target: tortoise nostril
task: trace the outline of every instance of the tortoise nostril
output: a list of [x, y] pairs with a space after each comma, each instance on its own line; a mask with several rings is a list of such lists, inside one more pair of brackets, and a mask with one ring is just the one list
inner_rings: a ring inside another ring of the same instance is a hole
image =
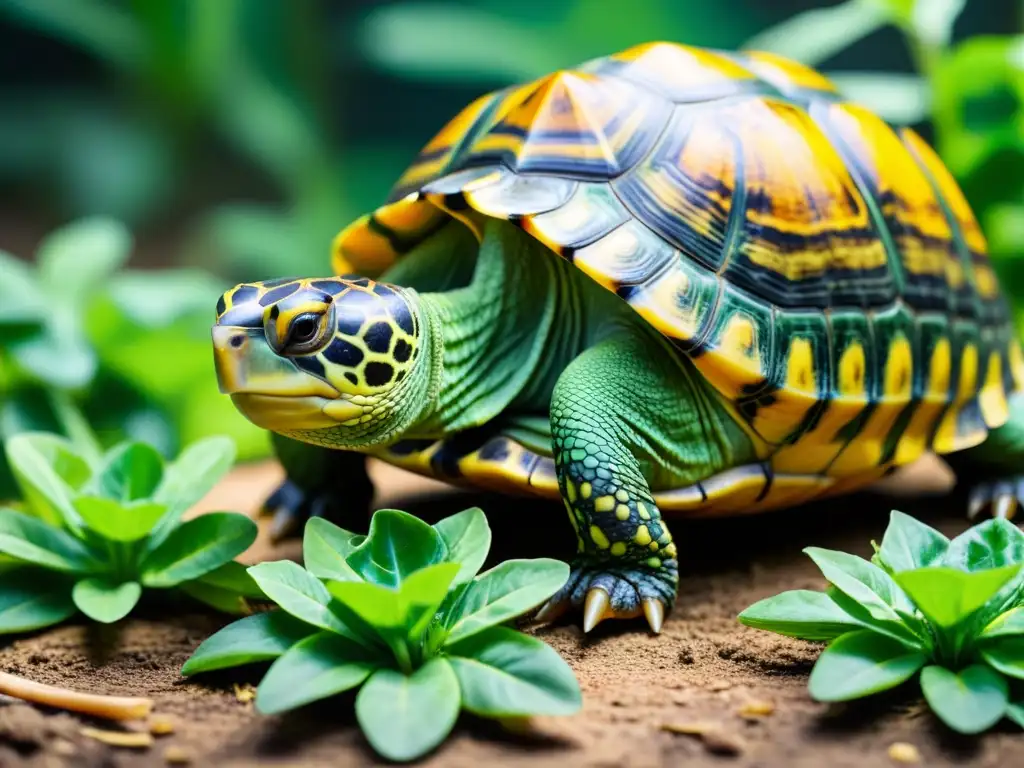
[[231, 337], [229, 342], [231, 346], [235, 348], [239, 348], [243, 345], [245, 341], [245, 337], [239, 334]]

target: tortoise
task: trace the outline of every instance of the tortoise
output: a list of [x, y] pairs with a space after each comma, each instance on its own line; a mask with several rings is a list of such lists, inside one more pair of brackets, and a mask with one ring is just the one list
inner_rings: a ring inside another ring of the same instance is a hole
[[266, 501], [283, 532], [315, 514], [333, 519], [368, 508], [374, 490], [364, 468], [367, 455], [460, 486], [562, 500], [578, 540], [569, 581], [537, 614], [543, 622], [580, 608], [585, 632], [606, 618], [644, 617], [656, 633], [677, 596], [678, 553], [665, 517], [755, 513], [855, 491], [926, 455], [956, 455], [958, 476], [970, 481], [969, 512], [1010, 516], [1023, 496], [1024, 360], [981, 230], [961, 189], [928, 143], [911, 128], [894, 126], [844, 96], [818, 71], [778, 55], [652, 42], [484, 95], [465, 107], [422, 149], [382, 206], [345, 227], [332, 244], [332, 276], [241, 283], [220, 297], [212, 336], [220, 388], [250, 421], [270, 431], [287, 479]]

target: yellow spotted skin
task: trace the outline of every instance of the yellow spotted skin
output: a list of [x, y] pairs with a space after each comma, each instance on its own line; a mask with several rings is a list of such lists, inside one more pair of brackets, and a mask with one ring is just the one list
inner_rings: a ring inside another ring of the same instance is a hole
[[[685, 488], [652, 488], [655, 504], [663, 513], [710, 514], [758, 511], [856, 489], [929, 451], [945, 454], [977, 445], [1008, 419], [1007, 398], [1024, 384], [1024, 358], [1011, 326], [1009, 309], [988, 259], [985, 239], [961, 190], [933, 150], [910, 129], [893, 127], [864, 107], [847, 101], [821, 73], [771, 53], [732, 53], [656, 41], [482, 96], [444, 126], [399, 179], [387, 204], [344, 229], [333, 243], [334, 272], [377, 276], [453, 216], [479, 235], [487, 218], [508, 219], [631, 306], [708, 380], [757, 447], [759, 463], [735, 468]], [[468, 452], [440, 440], [381, 451], [382, 458], [436, 477], [446, 465], [448, 480], [556, 497], [560, 494], [551, 461], [500, 435]], [[615, 515], [622, 502], [587, 483], [571, 488], [572, 497]], [[629, 501], [629, 520], [643, 518], [644, 505]]]

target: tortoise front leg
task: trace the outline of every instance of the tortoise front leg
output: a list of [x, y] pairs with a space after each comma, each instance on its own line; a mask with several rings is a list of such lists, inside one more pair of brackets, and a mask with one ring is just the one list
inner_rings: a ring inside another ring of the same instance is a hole
[[1009, 417], [1006, 423], [990, 432], [985, 441], [977, 446], [946, 457], [957, 476], [958, 480], [969, 486], [968, 518], [975, 519], [983, 510], [990, 510], [993, 516], [1011, 519], [1024, 503], [1024, 393], [1018, 393], [1009, 398]]
[[323, 517], [344, 527], [354, 524], [358, 527], [367, 519], [374, 494], [374, 488], [366, 469], [366, 456], [360, 453], [329, 449], [297, 441], [271, 432], [274, 450], [286, 473], [285, 479], [263, 504], [261, 513], [274, 515], [270, 533], [272, 541], [278, 541], [293, 535], [300, 535], [307, 519], [311, 517]]
[[677, 548], [651, 493], [651, 480], [681, 487], [718, 472], [742, 453], [722, 444], [737, 438], [703, 385], [671, 352], [639, 330], [604, 341], [581, 354], [563, 372], [554, 389], [550, 413], [555, 463], [562, 497], [578, 537], [578, 549], [569, 581], [538, 614], [537, 619], [548, 622], [570, 606], [583, 608], [585, 632], [605, 618], [628, 618], [644, 615], [654, 632], [660, 631], [665, 612], [674, 605], [678, 581]]

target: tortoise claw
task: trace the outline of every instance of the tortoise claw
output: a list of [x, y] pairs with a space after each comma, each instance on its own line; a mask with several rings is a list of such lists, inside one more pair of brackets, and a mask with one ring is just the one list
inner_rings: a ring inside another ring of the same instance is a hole
[[560, 598], [554, 597], [549, 600], [538, 610], [534, 616], [534, 622], [539, 623], [546, 624], [554, 622], [567, 612], [570, 606], [570, 600], [567, 598]]
[[969, 497], [967, 514], [969, 519], [973, 521], [986, 507], [990, 508], [993, 517], [1010, 520], [1014, 517], [1024, 500], [1024, 478], [1017, 477], [1006, 480], [989, 481], [980, 483], [972, 489]]
[[599, 623], [610, 615], [610, 597], [607, 591], [601, 588], [594, 587], [587, 592], [584, 609], [583, 628], [584, 632], [588, 633]]
[[294, 535], [303, 524], [305, 517], [293, 509], [285, 507], [279, 507], [273, 514], [269, 529], [269, 538], [272, 544], [277, 544]]
[[659, 635], [664, 621], [665, 611], [665, 605], [660, 600], [653, 598], [645, 598], [642, 602], [643, 611], [652, 631]]

